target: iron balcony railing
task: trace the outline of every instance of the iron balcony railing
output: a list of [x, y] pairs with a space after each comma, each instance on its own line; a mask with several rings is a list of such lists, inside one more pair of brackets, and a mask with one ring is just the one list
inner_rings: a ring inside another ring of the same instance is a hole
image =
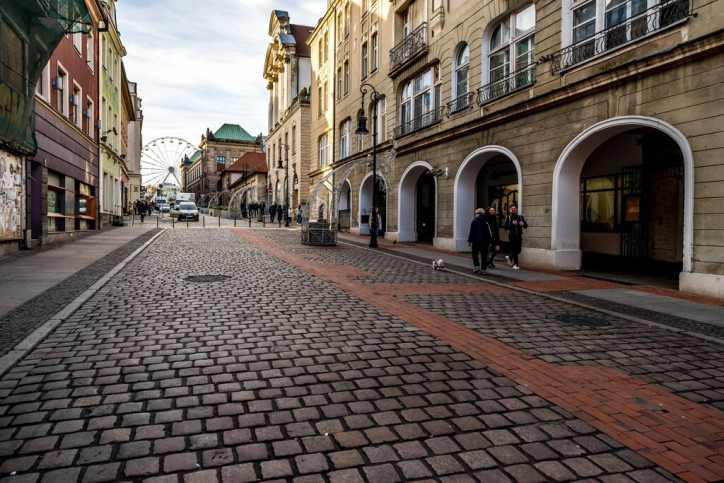
[[502, 78], [487, 84], [478, 89], [478, 102], [481, 105], [495, 98], [500, 97], [516, 90], [532, 84], [535, 79], [535, 69], [537, 64], [533, 63], [523, 69], [513, 72]]
[[623, 22], [608, 28], [590, 37], [550, 55], [542, 58], [543, 61], [551, 61], [551, 72], [556, 73], [589, 59], [686, 20], [690, 14], [689, 0], [664, 0], [658, 4]]
[[426, 51], [428, 47], [426, 37], [427, 24], [423, 23], [416, 28], [399, 43], [390, 50], [390, 75], [399, 70], [408, 62], [414, 58], [419, 54]]
[[416, 131], [440, 122], [441, 120], [442, 114], [444, 107], [440, 106], [416, 118], [401, 124], [394, 129], [394, 135], [395, 139], [399, 138]]
[[474, 95], [471, 91], [456, 98], [447, 104], [448, 116], [453, 113], [460, 111], [469, 107], [471, 107]]

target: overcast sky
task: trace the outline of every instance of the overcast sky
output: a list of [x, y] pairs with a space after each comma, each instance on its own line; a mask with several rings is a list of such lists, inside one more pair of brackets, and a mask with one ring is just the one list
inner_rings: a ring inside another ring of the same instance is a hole
[[143, 144], [160, 137], [172, 136], [184, 139], [197, 146], [207, 127], [214, 131], [225, 123], [239, 124], [251, 134], [267, 133], [268, 93], [263, 75], [264, 59], [269, 42], [268, 27], [272, 10], [288, 11], [292, 23], [313, 26], [326, 12], [327, 0], [118, 0], [117, 5], [117, 24], [127, 54], [123, 60], [129, 81], [137, 83], [139, 96], [143, 101]]

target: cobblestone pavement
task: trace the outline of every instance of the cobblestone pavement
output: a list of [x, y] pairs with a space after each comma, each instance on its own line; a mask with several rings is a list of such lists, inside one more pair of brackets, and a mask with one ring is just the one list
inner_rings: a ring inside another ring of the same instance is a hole
[[437, 272], [422, 264], [354, 247], [311, 248], [300, 245], [298, 231], [232, 227], [213, 230], [168, 230], [0, 379], [0, 482], [58, 481], [238, 482], [263, 480], [392, 482], [413, 480], [494, 481], [592, 480], [602, 481], [714, 481], [724, 476], [723, 364], [721, 346], [617, 318], [450, 272]]

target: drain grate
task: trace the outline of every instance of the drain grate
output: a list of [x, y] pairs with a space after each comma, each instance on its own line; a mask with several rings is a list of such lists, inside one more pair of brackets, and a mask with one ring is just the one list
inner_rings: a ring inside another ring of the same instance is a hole
[[612, 325], [610, 321], [597, 317], [575, 314], [566, 313], [562, 314], [557, 314], [552, 317], [559, 322], [566, 324], [584, 327], [595, 328], [601, 328], [608, 327]]
[[222, 281], [230, 278], [230, 276], [224, 275], [197, 275], [195, 276], [188, 276], [185, 280], [190, 282], [203, 283]]

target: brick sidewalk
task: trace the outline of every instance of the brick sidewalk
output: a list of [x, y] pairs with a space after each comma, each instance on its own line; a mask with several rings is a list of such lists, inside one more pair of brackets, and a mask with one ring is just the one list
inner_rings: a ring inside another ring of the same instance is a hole
[[[711, 480], [722, 474], [721, 416], [724, 369], [720, 347], [665, 331], [611, 318], [604, 327], [580, 327], [559, 322], [558, 315], [596, 316], [592, 311], [448, 272], [439, 272], [405, 260], [351, 247], [313, 248], [298, 245], [298, 231], [243, 229], [168, 230], [0, 380], [0, 481], [117, 481], [194, 482], [274, 480], [379, 482], [424, 479], [467, 481], [522, 481], [565, 480], [634, 481]], [[186, 280], [202, 275], [203, 284]]]

